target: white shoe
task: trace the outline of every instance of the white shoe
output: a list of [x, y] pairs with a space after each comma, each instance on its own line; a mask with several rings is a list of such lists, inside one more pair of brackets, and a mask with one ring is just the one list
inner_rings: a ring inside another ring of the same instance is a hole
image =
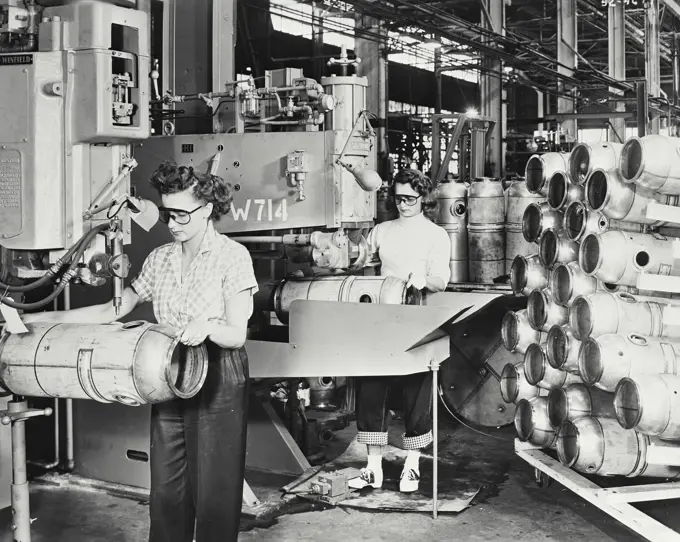
[[363, 468], [359, 477], [348, 480], [348, 486], [353, 489], [362, 489], [368, 486], [378, 489], [381, 488], [383, 481], [383, 474], [382, 469], [377, 469], [375, 470], [367, 468]]
[[419, 486], [419, 480], [420, 476], [418, 471], [411, 469], [404, 469], [401, 474], [399, 486], [400, 492], [407, 493], [411, 493], [417, 491]]

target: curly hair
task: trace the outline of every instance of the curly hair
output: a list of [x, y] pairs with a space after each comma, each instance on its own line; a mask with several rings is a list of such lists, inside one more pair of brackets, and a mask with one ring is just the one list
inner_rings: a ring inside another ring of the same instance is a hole
[[418, 170], [408, 168], [400, 170], [394, 177], [390, 189], [391, 195], [394, 196], [394, 186], [396, 183], [405, 184], [409, 184], [413, 190], [422, 196], [422, 207], [424, 215], [430, 220], [435, 221], [438, 203], [435, 194], [435, 184], [431, 179]]
[[172, 194], [191, 189], [194, 196], [198, 199], [213, 204], [213, 209], [209, 219], [216, 220], [229, 213], [233, 199], [232, 186], [221, 177], [197, 172], [190, 166], [179, 166], [173, 162], [167, 161], [162, 163], [153, 173], [149, 180], [151, 184], [161, 195]]

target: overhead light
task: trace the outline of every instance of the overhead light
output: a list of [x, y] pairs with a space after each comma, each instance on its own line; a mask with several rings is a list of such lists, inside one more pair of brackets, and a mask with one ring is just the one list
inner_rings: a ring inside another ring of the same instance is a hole
[[471, 108], [467, 109], [465, 114], [470, 117], [475, 117], [479, 115], [478, 111], [474, 108]]
[[440, 41], [435, 39], [428, 39], [422, 43], [422, 46], [427, 49], [434, 50], [438, 49], [442, 47], [442, 45]]

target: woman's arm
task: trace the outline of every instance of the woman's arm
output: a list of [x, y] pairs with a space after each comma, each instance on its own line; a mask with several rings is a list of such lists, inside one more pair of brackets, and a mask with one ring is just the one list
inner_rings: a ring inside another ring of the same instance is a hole
[[222, 348], [229, 349], [237, 349], [243, 346], [246, 340], [248, 324], [248, 321], [253, 311], [253, 301], [251, 290], [247, 289], [240, 292], [225, 302], [225, 312], [224, 321], [219, 321], [215, 320], [209, 321], [209, 329], [208, 338], [214, 343]]
[[24, 323], [46, 322], [63, 323], [90, 323], [101, 324], [113, 322], [127, 315], [143, 302], [137, 294], [132, 288], [126, 287], [123, 293], [120, 314], [116, 315], [112, 302], [65, 311], [53, 311], [34, 313], [21, 316]]

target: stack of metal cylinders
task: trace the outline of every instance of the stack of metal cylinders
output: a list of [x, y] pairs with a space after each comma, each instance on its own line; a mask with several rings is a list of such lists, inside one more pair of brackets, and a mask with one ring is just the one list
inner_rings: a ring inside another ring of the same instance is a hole
[[680, 294], [638, 289], [638, 279], [643, 273], [680, 277], [680, 229], [646, 217], [649, 204], [680, 206], [680, 138], [654, 135], [630, 138], [626, 143], [576, 144], [569, 155], [552, 153], [530, 158], [526, 174], [527, 189], [547, 201], [528, 205], [521, 223], [525, 240], [533, 244], [533, 254], [515, 256], [510, 271], [513, 294], [528, 297], [527, 310], [506, 313], [501, 332], [506, 349], [525, 355], [523, 363], [506, 365], [501, 376], [501, 393], [505, 402], [516, 404], [515, 423], [518, 438], [540, 448], [554, 449], [563, 464], [585, 474], [680, 478]]
[[487, 178], [474, 179], [468, 191], [468, 269], [470, 282], [491, 283], [496, 278], [505, 274], [506, 243], [505, 230], [505, 196], [501, 180]]

